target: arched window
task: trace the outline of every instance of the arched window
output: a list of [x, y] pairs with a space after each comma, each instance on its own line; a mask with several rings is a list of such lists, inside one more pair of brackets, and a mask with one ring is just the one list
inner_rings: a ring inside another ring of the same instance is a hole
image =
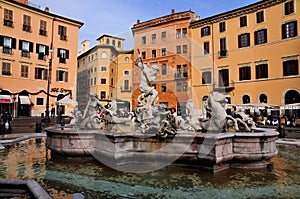
[[285, 95], [285, 104], [299, 103], [300, 101], [300, 95], [298, 91], [293, 90], [289, 90]]
[[245, 94], [242, 98], [243, 104], [251, 103], [250, 102], [250, 96], [246, 95]]
[[102, 57], [103, 58], [107, 58], [107, 53], [106, 52], [102, 52], [101, 58]]
[[267, 97], [267, 95], [263, 94], [262, 93], [259, 97], [259, 102], [262, 103], [267, 103], [268, 102]]
[[129, 57], [125, 57], [125, 62], [128, 63], [129, 61]]

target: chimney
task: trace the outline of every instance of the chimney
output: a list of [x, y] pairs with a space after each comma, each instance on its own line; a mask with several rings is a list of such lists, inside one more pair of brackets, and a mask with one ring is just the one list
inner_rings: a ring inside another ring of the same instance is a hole
[[90, 46], [90, 40], [85, 40], [81, 42], [81, 52], [79, 53], [82, 53], [88, 50], [89, 50]]
[[137, 24], [140, 24], [140, 19], [137, 19]]
[[45, 7], [44, 11], [49, 13], [49, 7]]
[[28, 0], [14, 0], [16, 1], [23, 4], [28, 5]]
[[175, 10], [173, 9], [172, 8], [171, 14], [175, 14]]

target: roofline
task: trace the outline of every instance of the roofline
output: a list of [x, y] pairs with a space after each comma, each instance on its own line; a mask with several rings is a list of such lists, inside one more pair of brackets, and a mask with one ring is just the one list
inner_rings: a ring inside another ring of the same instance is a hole
[[77, 56], [77, 60], [78, 60], [84, 57], [93, 51], [98, 49], [99, 48], [109, 48], [117, 54], [117, 55], [121, 53], [112, 46], [110, 45], [97, 45], [93, 47], [88, 50]]
[[1, 0], [8, 3], [10, 3], [15, 4], [22, 7], [38, 12], [43, 14], [51, 16], [51, 17], [60, 18], [64, 20], [69, 21], [71, 22], [79, 25], [79, 28], [83, 26], [84, 24], [84, 23], [79, 21], [67, 18], [59, 15], [44, 11], [40, 9], [24, 4], [23, 3], [12, 0]]
[[97, 41], [104, 37], [108, 37], [117, 39], [122, 40], [124, 41], [125, 39], [114, 36], [109, 35], [105, 34], [101, 35], [97, 40], [96, 38]]
[[[152, 21], [153, 22], [160, 20], [158, 19], [166, 18], [171, 17], [169, 18], [171, 19], [167, 21], [168, 22], [172, 22], [170, 21], [179, 20], [177, 19], [171, 18], [173, 16], [180, 15], [186, 13], [194, 14], [196, 13], [190, 10], [186, 11], [184, 11], [175, 13], [171, 13], [171, 14], [159, 17], [153, 19], [138, 23], [134, 24], [132, 28], [131, 28], [133, 32], [138, 29], [144, 28], [146, 27], [150, 27], [148, 26], [152, 27], [153, 25], [150, 25]], [[155, 26], [160, 25], [165, 23], [167, 22], [165, 21], [159, 21], [158, 23], [154, 25]], [[180, 19], [180, 20], [189, 18], [187, 17], [185, 18]]]
[[251, 13], [257, 10], [262, 9], [275, 5], [279, 4], [285, 1], [286, 0], [261, 0], [257, 2], [252, 4], [232, 10], [222, 13], [205, 18], [190, 22], [190, 28], [196, 28], [205, 25], [210, 24], [224, 20], [225, 20], [239, 16], [245, 15], [249, 13]]

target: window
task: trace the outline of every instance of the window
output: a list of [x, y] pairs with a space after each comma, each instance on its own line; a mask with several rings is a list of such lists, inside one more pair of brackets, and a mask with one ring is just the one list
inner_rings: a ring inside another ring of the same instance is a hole
[[152, 43], [156, 43], [156, 34], [152, 34]]
[[244, 95], [242, 98], [243, 104], [247, 104], [250, 103], [250, 97], [248, 95]]
[[94, 85], [98, 84], [97, 83], [97, 79], [98, 78], [94, 77]]
[[111, 78], [111, 85], [114, 85], [114, 80], [115, 79]]
[[203, 52], [204, 55], [209, 54], [209, 42], [204, 42], [203, 44], [204, 50], [204, 54]]
[[182, 52], [183, 54], [187, 54], [188, 50], [187, 49], [187, 45], [183, 45], [182, 48]]
[[204, 71], [206, 72], [202, 72], [202, 84], [211, 84], [212, 82], [212, 78], [211, 71]]
[[288, 60], [283, 62], [283, 75], [286, 76], [297, 75], [299, 74], [299, 70], [298, 61], [297, 59], [293, 60]]
[[181, 29], [176, 29], [176, 38], [180, 38], [181, 36]]
[[177, 54], [181, 54], [181, 46], [176, 46], [176, 52]]
[[11, 74], [11, 63], [6, 62], [2, 62], [2, 75], [10, 76]]
[[146, 59], [146, 52], [144, 50], [142, 53], [142, 59]]
[[219, 70], [219, 87], [225, 87], [229, 86], [229, 69], [223, 69]]
[[185, 81], [183, 84], [183, 91], [187, 91], [188, 89], [188, 85]]
[[124, 80], [124, 90], [126, 91], [130, 90], [129, 87], [129, 80]]
[[4, 47], [2, 48], [2, 52], [6, 54], [12, 54], [12, 49], [16, 49], [16, 39], [14, 38], [2, 36], [0, 34], [0, 46]]
[[105, 99], [106, 97], [106, 91], [101, 91], [100, 94], [100, 99]]
[[265, 94], [261, 94], [259, 97], [259, 102], [262, 103], [267, 103], [268, 102], [267, 99], [267, 95]]
[[106, 84], [106, 79], [105, 78], [101, 78], [101, 84]]
[[58, 29], [58, 33], [60, 36], [60, 40], [67, 41], [67, 27], [60, 25], [59, 25]]
[[181, 65], [177, 65], [177, 69], [176, 72], [175, 77], [181, 78]]
[[19, 50], [21, 50], [21, 56], [24, 57], [30, 57], [30, 52], [33, 52], [33, 43], [31, 42], [26, 41], [22, 40], [19, 40]]
[[258, 24], [264, 22], [264, 11], [260, 11], [256, 13], [256, 23]]
[[187, 37], [187, 28], [182, 28], [182, 37]]
[[266, 43], [267, 43], [267, 29], [263, 29], [261, 30], [255, 31], [254, 34], [255, 45]]
[[29, 67], [26, 65], [21, 65], [21, 77], [26, 78], [28, 78]]
[[68, 72], [66, 71], [61, 70], [57, 70], [56, 73], [56, 81], [68, 82]]
[[206, 27], [201, 28], [201, 37], [207, 36], [210, 35], [210, 26], [206, 26]]
[[125, 70], [124, 73], [124, 75], [129, 75], [130, 74], [128, 70]]
[[115, 46], [115, 40], [112, 40], [112, 45]]
[[162, 32], [161, 35], [161, 39], [162, 41], [166, 41], [166, 32]]
[[188, 76], [188, 68], [186, 64], [184, 64], [183, 67], [183, 77], [187, 78]]
[[102, 52], [101, 57], [102, 58], [107, 58], [107, 53], [106, 52]]
[[176, 87], [176, 91], [181, 91], [182, 89], [182, 83], [178, 82], [177, 81]]
[[35, 79], [46, 80], [47, 80], [48, 76], [48, 69], [37, 67], [35, 69]]
[[166, 56], [166, 48], [162, 48], [161, 53], [162, 56]]
[[267, 78], [268, 78], [268, 64], [260, 64], [256, 65], [256, 79]]
[[129, 57], [125, 57], [125, 61], [127, 64], [130, 60]]
[[284, 5], [284, 14], [287, 15], [294, 13], [294, 1], [292, 0], [293, 1], [286, 2]]
[[41, 44], [36, 44], [36, 52], [38, 55], [38, 59], [41, 60], [46, 60], [46, 55], [49, 55], [49, 47]]
[[226, 38], [220, 38], [220, 57], [226, 57], [227, 53]]
[[246, 80], [250, 80], [251, 78], [251, 70], [250, 66], [246, 66], [244, 67], [240, 67], [239, 70], [239, 80], [241, 81]]
[[292, 37], [296, 37], [298, 35], [297, 32], [297, 21], [291, 21], [293, 22], [289, 22], [282, 25], [282, 39], [284, 39]]
[[13, 12], [12, 10], [4, 9], [4, 20], [3, 24], [4, 26], [13, 27]]
[[41, 98], [37, 97], [36, 100], [36, 105], [43, 105], [44, 103], [44, 98]]
[[47, 36], [47, 22], [43, 20], [40, 20], [40, 26], [39, 35], [46, 36]]
[[64, 49], [60, 48], [58, 48], [57, 56], [59, 57], [59, 63], [66, 63], [66, 59], [69, 59], [69, 50]]
[[221, 22], [219, 24], [219, 32], [222, 33], [220, 32], [225, 32], [226, 30], [226, 25], [225, 21]]
[[118, 41], [118, 48], [121, 48], [121, 41]]
[[146, 44], [146, 36], [142, 36], [142, 44]]
[[109, 45], [110, 43], [110, 41], [107, 37], [106, 42], [106, 44]]
[[167, 73], [167, 69], [166, 64], [162, 64], [162, 68], [161, 72], [162, 70], [162, 75], [166, 75]]
[[156, 50], [152, 50], [152, 58], [156, 58]]
[[161, 88], [161, 92], [166, 92], [166, 84], [162, 84]]
[[23, 15], [23, 31], [30, 32], [31, 32], [31, 17], [27, 15]]
[[240, 27], [244, 27], [247, 26], [247, 16], [244, 16], [240, 17]]
[[101, 69], [101, 71], [106, 71], [107, 69], [107, 67], [106, 66], [102, 66]]
[[238, 47], [241, 48], [250, 46], [250, 33], [245, 33], [238, 36]]

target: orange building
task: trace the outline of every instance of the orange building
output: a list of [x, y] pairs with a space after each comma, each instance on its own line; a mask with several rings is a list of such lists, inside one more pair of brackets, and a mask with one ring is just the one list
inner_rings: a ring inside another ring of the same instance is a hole
[[[159, 72], [153, 85], [159, 93], [158, 97], [159, 97], [158, 103], [162, 103], [175, 110], [177, 110], [179, 116], [184, 109], [186, 101], [189, 99], [189, 95], [188, 86], [191, 80], [191, 63], [190, 65], [191, 53], [190, 38], [191, 34], [189, 28], [190, 22], [196, 17], [193, 11], [188, 11], [175, 13], [173, 9], [171, 14], [147, 21], [143, 22], [137, 21], [137, 23], [133, 25], [132, 30], [134, 38], [134, 50], [135, 48], [134, 56], [136, 59], [139, 50], [142, 56], [143, 63], [149, 65], [156, 64], [159, 68]], [[139, 85], [140, 70], [135, 65], [133, 72], [133, 99], [137, 99], [140, 94]], [[137, 105], [137, 101], [133, 101], [133, 108], [136, 109]]]
[[[77, 53], [78, 45], [78, 32], [83, 23], [54, 14], [50, 13], [48, 8], [42, 10], [28, 5], [28, 0], [11, 1], [7, 0], [0, 0], [0, 18], [1, 22], [0, 29], [0, 111], [6, 108], [16, 116], [40, 116], [45, 113], [47, 104], [50, 108], [55, 106], [55, 102], [68, 94], [70, 98], [76, 96]], [[46, 97], [49, 92], [49, 98]]]
[[190, 26], [193, 41], [192, 48], [192, 78], [193, 100], [200, 109], [209, 94], [214, 88], [235, 86], [235, 90], [230, 93], [232, 104], [263, 103], [267, 103], [277, 105], [291, 104], [300, 102], [300, 86], [299, 65], [300, 43], [299, 31], [300, 9], [300, 1], [296, 0], [264, 0], [253, 4], [230, 11], [206, 18], [193, 21]]

